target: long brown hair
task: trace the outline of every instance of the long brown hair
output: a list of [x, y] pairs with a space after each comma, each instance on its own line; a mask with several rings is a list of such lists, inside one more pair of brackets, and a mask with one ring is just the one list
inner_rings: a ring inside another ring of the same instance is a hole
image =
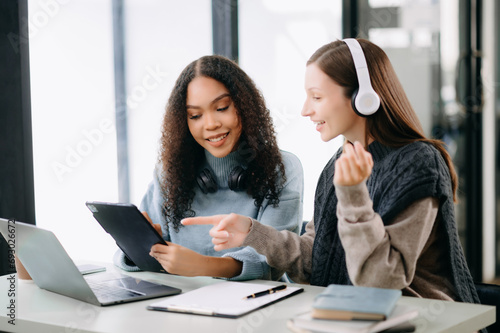
[[[378, 111], [366, 119], [366, 138], [371, 138], [387, 146], [398, 147], [417, 141], [422, 141], [432, 144], [442, 155], [450, 171], [454, 199], [456, 202], [456, 196], [458, 181], [453, 162], [442, 141], [428, 138], [425, 135], [419, 120], [410, 103], [385, 52], [378, 46], [365, 39], [357, 39], [363, 50], [367, 63], [373, 88], [379, 94], [381, 105]], [[345, 96], [350, 99], [359, 85], [353, 60], [347, 45], [342, 41], [338, 40], [320, 47], [308, 60], [307, 65], [314, 63], [335, 82], [344, 88]]]
[[271, 206], [279, 205], [279, 195], [286, 180], [285, 169], [278, 146], [271, 116], [263, 97], [250, 77], [234, 62], [222, 56], [213, 55], [201, 57], [188, 65], [179, 76], [170, 95], [163, 120], [159, 159], [162, 170], [160, 181], [165, 199], [163, 209], [163, 213], [168, 222], [172, 222], [175, 230], [178, 230], [182, 218], [196, 215], [191, 206], [195, 193], [196, 177], [205, 159], [204, 149], [195, 141], [188, 129], [186, 103], [188, 85], [196, 77], [202, 76], [212, 78], [223, 84], [229, 92], [242, 125], [242, 133], [239, 141], [238, 152], [245, 163], [248, 175], [247, 192], [254, 200], [255, 206], [260, 207], [266, 198]]

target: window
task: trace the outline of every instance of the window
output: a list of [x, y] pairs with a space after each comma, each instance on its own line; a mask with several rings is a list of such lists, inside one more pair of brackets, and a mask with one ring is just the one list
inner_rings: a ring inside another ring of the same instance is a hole
[[305, 98], [304, 83], [304, 76], [307, 59], [321, 46], [334, 40], [342, 38], [341, 29], [342, 4], [340, 0], [291, 1], [267, 0], [256, 1], [252, 0], [239, 0], [239, 55], [240, 65], [254, 80], [266, 99], [267, 104], [271, 111], [278, 136], [278, 142], [281, 149], [294, 153], [301, 160], [304, 170], [304, 220], [312, 220], [315, 190], [318, 178], [325, 165], [341, 145], [344, 140], [340, 137], [327, 143], [322, 142], [311, 121], [300, 115]]
[[[110, 1], [94, 0], [56, 1], [48, 2], [29, 0], [30, 57], [36, 214], [38, 226], [54, 231], [72, 259], [110, 260], [116, 248], [115, 242], [94, 219], [85, 205], [86, 200], [118, 202], [117, 157], [115, 119], [112, 6]], [[126, 41], [126, 62], [131, 202], [138, 206], [150, 180], [156, 159], [161, 119], [168, 96], [176, 78], [189, 61], [212, 52], [211, 27], [211, 1], [205, 0], [184, 2], [144, 1], [125, 1]]]

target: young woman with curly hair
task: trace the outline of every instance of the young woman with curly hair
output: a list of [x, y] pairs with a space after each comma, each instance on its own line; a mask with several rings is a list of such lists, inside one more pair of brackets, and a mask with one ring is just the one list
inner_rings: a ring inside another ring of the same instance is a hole
[[[168, 245], [154, 245], [150, 252], [169, 273], [187, 276], [209, 276], [239, 279], [276, 279], [280, 277], [267, 264], [265, 258], [249, 246], [221, 253], [214, 251], [207, 227], [187, 228], [179, 224], [183, 218], [211, 214], [236, 213], [250, 217], [279, 230], [287, 230], [298, 232], [302, 219], [303, 172], [301, 164], [297, 157], [278, 148], [272, 121], [263, 97], [253, 82], [237, 64], [221, 56], [202, 57], [188, 65], [179, 76], [170, 95], [163, 120], [159, 159], [153, 179], [141, 204], [141, 208], [152, 223], [161, 226], [161, 232]], [[130, 270], [134, 269], [121, 253], [117, 260], [120, 267]]]
[[451, 159], [442, 142], [427, 138], [387, 56], [381, 48], [364, 39], [348, 39], [327, 44], [318, 49], [307, 62], [305, 80], [306, 98], [301, 115], [311, 118], [323, 141], [328, 141], [340, 135], [344, 135], [345, 143], [326, 165], [317, 183], [313, 219], [306, 226], [304, 235], [299, 236], [277, 231], [239, 215], [187, 218], [182, 224], [215, 224], [211, 232], [216, 249], [226, 249], [235, 246], [252, 246], [260, 253], [267, 255], [269, 265], [287, 272], [292, 280], [322, 286], [333, 284], [349, 284], [402, 290], [404, 295], [467, 302], [479, 301], [459, 240], [454, 212], [454, 201], [457, 188], [457, 178]]

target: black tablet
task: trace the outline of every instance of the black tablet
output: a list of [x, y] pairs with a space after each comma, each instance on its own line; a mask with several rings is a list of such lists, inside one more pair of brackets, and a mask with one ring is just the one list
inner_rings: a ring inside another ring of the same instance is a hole
[[142, 270], [156, 272], [166, 272], [156, 259], [149, 255], [151, 247], [158, 243], [167, 245], [162, 237], [138, 209], [135, 205], [130, 204], [99, 202], [91, 202], [89, 201], [85, 204], [92, 213], [94, 217], [104, 229], [108, 233], [112, 236], [118, 246], [132, 262]]

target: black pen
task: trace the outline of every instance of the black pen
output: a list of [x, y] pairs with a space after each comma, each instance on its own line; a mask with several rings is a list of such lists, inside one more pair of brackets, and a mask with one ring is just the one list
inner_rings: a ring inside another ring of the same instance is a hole
[[255, 293], [245, 297], [244, 299], [249, 299], [263, 296], [271, 294], [281, 290], [286, 289], [287, 286], [285, 285], [280, 285], [278, 286], [277, 286], [267, 290]]

